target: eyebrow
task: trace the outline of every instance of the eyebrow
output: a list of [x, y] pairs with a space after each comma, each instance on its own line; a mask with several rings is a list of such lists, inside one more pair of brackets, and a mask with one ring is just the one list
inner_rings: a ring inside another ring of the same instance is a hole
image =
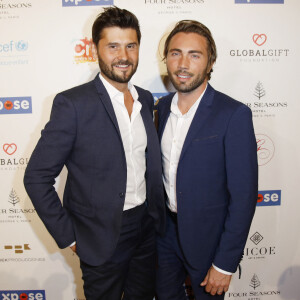
[[[193, 54], [191, 53], [196, 53], [203, 54], [203, 52], [199, 50], [189, 50], [188, 53]], [[170, 49], [169, 52], [174, 52], [174, 51], [182, 53], [182, 50], [177, 48], [172, 48], [174, 49]]]
[[[121, 43], [119, 42], [110, 42], [106, 45], [121, 45]], [[129, 43], [125, 45], [138, 45], [138, 43], [136, 42], [129, 42]]]

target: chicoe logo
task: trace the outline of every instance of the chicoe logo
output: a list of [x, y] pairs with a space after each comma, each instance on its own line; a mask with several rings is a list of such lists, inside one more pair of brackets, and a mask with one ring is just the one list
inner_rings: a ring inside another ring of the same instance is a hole
[[263, 239], [262, 235], [260, 233], [256, 232], [250, 237], [250, 240], [256, 245], [258, 245]]
[[22, 291], [13, 290], [11, 291], [8, 290], [4, 291], [0, 291], [1, 300], [46, 300], [45, 291], [43, 290], [20, 290]]
[[284, 0], [235, 0], [235, 3], [240, 4], [284, 4]]
[[62, 6], [68, 7], [69, 6], [95, 6], [100, 5], [98, 6], [105, 5], [113, 5], [114, 3], [114, 1], [112, 0], [62, 0]]
[[[266, 245], [266, 243], [262, 242], [264, 239], [262, 235], [258, 232], [256, 232], [248, 239], [256, 246], [250, 245], [244, 249], [244, 257], [248, 258], [250, 260], [261, 260], [276, 255], [276, 247], [273, 245], [269, 245], [271, 244]], [[259, 246], [257, 245], [261, 243], [261, 242], [263, 243]]]
[[28, 114], [32, 113], [32, 101], [31, 97], [7, 97], [5, 98], [0, 98], [0, 114]]
[[277, 206], [281, 205], [281, 190], [266, 190], [264, 191], [259, 191], [258, 193], [257, 206]]

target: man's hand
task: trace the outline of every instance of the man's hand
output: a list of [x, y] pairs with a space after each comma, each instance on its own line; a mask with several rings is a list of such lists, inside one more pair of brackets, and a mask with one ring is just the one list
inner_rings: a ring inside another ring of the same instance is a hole
[[206, 286], [205, 290], [212, 295], [216, 295], [216, 294], [220, 295], [224, 292], [227, 292], [228, 290], [232, 275], [228, 275], [221, 273], [218, 271], [212, 266], [208, 271], [208, 272], [204, 280], [200, 285], [201, 286]]
[[70, 247], [73, 252], [76, 253], [76, 244], [74, 244], [74, 245]]

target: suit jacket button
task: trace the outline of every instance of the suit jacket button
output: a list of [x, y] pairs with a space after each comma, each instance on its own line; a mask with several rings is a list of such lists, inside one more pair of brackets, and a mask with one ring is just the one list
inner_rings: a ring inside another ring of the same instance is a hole
[[125, 196], [125, 195], [122, 191], [119, 195], [121, 198]]

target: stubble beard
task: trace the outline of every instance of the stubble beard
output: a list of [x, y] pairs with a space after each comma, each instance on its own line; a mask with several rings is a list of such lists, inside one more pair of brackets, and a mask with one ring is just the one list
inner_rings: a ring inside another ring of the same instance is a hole
[[168, 69], [168, 74], [171, 81], [173, 85], [177, 91], [183, 93], [187, 93], [191, 92], [201, 86], [205, 80], [207, 76], [207, 70], [206, 70], [202, 73], [198, 74], [191, 83], [188, 84], [184, 83], [177, 83], [175, 79], [175, 76], [176, 78], [178, 74], [190, 76], [192, 76], [195, 74], [184, 71], [180, 71], [180, 70], [173, 73], [171, 73]]
[[[101, 72], [113, 81], [120, 83], [128, 83], [136, 71], [138, 64], [138, 62], [135, 66], [134, 64], [127, 60], [121, 60], [112, 64], [111, 64], [110, 68], [98, 55], [98, 61]], [[120, 76], [120, 75], [116, 74], [116, 73], [113, 68], [116, 65], [127, 65], [132, 66], [132, 68], [130, 72], [126, 70], [127, 71], [121, 72], [124, 74]]]

